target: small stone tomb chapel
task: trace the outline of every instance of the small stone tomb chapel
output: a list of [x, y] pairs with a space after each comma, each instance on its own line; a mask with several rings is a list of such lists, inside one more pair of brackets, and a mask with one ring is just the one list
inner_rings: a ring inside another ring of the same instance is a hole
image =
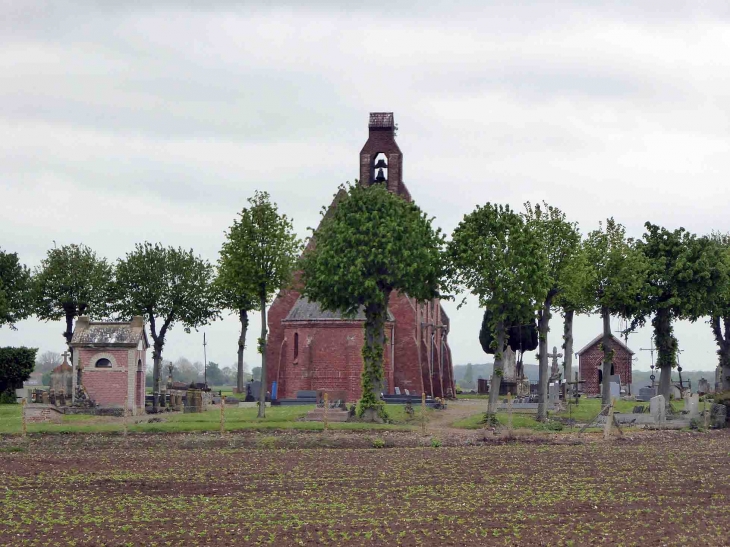
[[[601, 393], [603, 354], [601, 343], [604, 335], [600, 334], [585, 346], [577, 352], [579, 357], [579, 371], [580, 379], [584, 381], [583, 390], [586, 395], [597, 395]], [[614, 352], [610, 374], [612, 383], [618, 383], [622, 387], [629, 387], [632, 382], [632, 360], [634, 353], [625, 343], [611, 334], [611, 345]], [[611, 396], [619, 397], [617, 393]]]
[[69, 354], [68, 352], [63, 352], [63, 362], [52, 370], [50, 376], [50, 391], [53, 395], [53, 403], [61, 405], [70, 404], [73, 397], [73, 373], [71, 365], [68, 364], [67, 358]]
[[129, 322], [91, 322], [87, 316], [82, 316], [77, 320], [71, 343], [73, 350], [73, 365], [74, 397], [78, 392], [77, 387], [81, 387], [88, 398], [101, 408], [115, 408], [122, 409], [126, 400], [129, 414], [136, 415], [144, 413], [145, 399], [146, 352], [149, 346], [142, 317], [137, 315]]

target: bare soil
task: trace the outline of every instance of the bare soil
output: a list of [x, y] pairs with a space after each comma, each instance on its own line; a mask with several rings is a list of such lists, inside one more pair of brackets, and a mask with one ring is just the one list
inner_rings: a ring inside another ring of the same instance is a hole
[[[730, 532], [730, 433], [650, 432], [604, 442], [599, 437], [529, 436], [518, 442], [486, 432], [470, 432], [472, 437], [447, 437], [447, 446], [432, 448], [429, 440], [416, 433], [332, 433], [288, 432], [277, 436], [248, 432], [220, 437], [215, 435], [73, 436], [46, 436], [23, 441], [15, 439], [0, 444], [0, 545], [19, 545], [435, 545], [727, 545]], [[368, 449], [377, 435], [393, 448]]]

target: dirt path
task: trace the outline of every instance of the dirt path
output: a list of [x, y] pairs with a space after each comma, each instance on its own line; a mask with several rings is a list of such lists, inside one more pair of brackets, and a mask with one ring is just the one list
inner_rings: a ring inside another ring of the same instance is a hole
[[446, 410], [434, 412], [430, 417], [427, 426], [429, 431], [444, 431], [452, 434], [469, 433], [468, 430], [453, 428], [455, 422], [475, 414], [486, 411], [486, 401], [477, 399], [471, 400], [465, 400], [448, 401]]

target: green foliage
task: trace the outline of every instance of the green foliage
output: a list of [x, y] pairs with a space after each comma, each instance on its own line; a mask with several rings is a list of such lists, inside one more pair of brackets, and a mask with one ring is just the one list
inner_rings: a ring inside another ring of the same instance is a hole
[[[538, 333], [536, 321], [534, 315], [520, 319], [512, 319], [508, 321], [505, 330], [507, 338], [505, 344], [510, 346], [514, 352], [525, 352], [535, 350], [538, 346]], [[492, 327], [493, 321], [493, 315], [490, 309], [486, 309], [484, 313], [482, 323], [479, 334], [479, 342], [484, 352], [488, 354], [494, 354], [494, 339]]]
[[440, 439], [436, 438], [432, 438], [430, 443], [432, 448], [438, 448], [442, 446], [442, 443]]
[[16, 322], [20, 321], [30, 316], [32, 312], [31, 278], [29, 269], [21, 264], [16, 253], [11, 253], [0, 250], [0, 328], [5, 325], [14, 331]]
[[[116, 311], [123, 316], [143, 315], [149, 323], [152, 336], [161, 351], [167, 331], [177, 323], [181, 323], [186, 332], [204, 325], [217, 317], [218, 313], [211, 285], [213, 270], [209, 262], [194, 255], [192, 250], [184, 250], [146, 242], [135, 246], [135, 250], [118, 261], [114, 289]], [[158, 318], [162, 323], [158, 327]]]
[[49, 250], [46, 257], [36, 269], [33, 278], [33, 294], [34, 310], [39, 319], [49, 321], [65, 319], [67, 329], [64, 335], [69, 342], [73, 331], [73, 320], [83, 314], [98, 318], [106, 317], [109, 313], [109, 291], [113, 277], [113, 268], [104, 258], [98, 257], [94, 251], [85, 245], [71, 244]]
[[635, 309], [645, 284], [649, 265], [647, 259], [637, 248], [633, 240], [625, 238], [625, 228], [610, 217], [606, 223], [590, 233], [583, 246], [581, 258], [586, 269], [585, 273], [586, 301], [590, 311], [600, 313], [604, 308], [611, 314], [629, 317]]
[[403, 292], [421, 302], [439, 296], [439, 286], [443, 279], [444, 267], [442, 257], [443, 237], [439, 230], [434, 230], [430, 219], [415, 205], [389, 192], [381, 185], [365, 187], [356, 184], [340, 190], [336, 199], [336, 206], [328, 212], [313, 235], [312, 244], [302, 260], [304, 295], [318, 302], [324, 309], [341, 312], [346, 316], [354, 316], [363, 308], [365, 315], [365, 342], [362, 352], [364, 364], [362, 377], [363, 397], [359, 406], [362, 413], [384, 415], [384, 409], [378, 400], [383, 374], [382, 367], [385, 323], [389, 298], [392, 291]]
[[216, 284], [220, 301], [225, 308], [236, 310], [245, 309], [249, 310], [260, 309], [261, 301], [268, 303], [279, 290], [290, 282], [296, 259], [301, 249], [301, 242], [295, 236], [291, 219], [279, 212], [276, 204], [271, 202], [269, 193], [256, 191], [254, 196], [248, 199], [249, 207], [243, 209], [226, 234], [226, 239], [220, 251], [218, 278]]
[[715, 263], [715, 268], [721, 279], [718, 283], [717, 290], [708, 303], [711, 328], [718, 347], [717, 352], [721, 369], [722, 389], [730, 389], [730, 234], [713, 233], [710, 237], [711, 244], [715, 247], [714, 251], [718, 254], [719, 259]]
[[535, 235], [542, 253], [546, 256], [545, 266], [549, 285], [542, 301], [550, 301], [567, 290], [572, 279], [570, 274], [574, 266], [574, 260], [579, 251], [581, 238], [577, 223], [567, 221], [564, 213], [559, 209], [544, 202], [533, 207], [530, 202], [525, 202], [526, 211], [523, 215], [526, 223]]
[[378, 449], [383, 448], [386, 446], [384, 439], [380, 438], [375, 438], [372, 443], [374, 448]]
[[15, 398], [13, 390], [22, 386], [23, 382], [29, 378], [34, 368], [37, 348], [17, 347], [4, 347], [0, 349], [0, 393], [7, 392], [11, 394], [14, 403]]
[[528, 322], [523, 319], [532, 317], [549, 288], [550, 280], [547, 274], [547, 257], [542, 251], [541, 242], [533, 228], [533, 224], [526, 224], [523, 218], [506, 206], [487, 203], [464, 217], [453, 233], [447, 249], [453, 282], [458, 287], [465, 287], [478, 297], [480, 306], [489, 310], [492, 315], [489, 324], [492, 340], [489, 347], [493, 348], [496, 356], [501, 356], [502, 348], [497, 348], [496, 338], [505, 332], [505, 327], [516, 320], [521, 324]]
[[562, 423], [558, 421], [553, 420], [549, 420], [545, 422], [539, 422], [535, 425], [534, 429], [538, 431], [552, 431], [557, 432], [562, 431], [564, 427]]

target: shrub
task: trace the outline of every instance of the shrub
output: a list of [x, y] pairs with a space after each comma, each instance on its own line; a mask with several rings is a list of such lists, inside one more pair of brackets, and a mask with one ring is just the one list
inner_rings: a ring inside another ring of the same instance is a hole
[[0, 404], [15, 404], [17, 403], [17, 399], [14, 394], [8, 391], [7, 391], [0, 393]]
[[541, 422], [537, 423], [534, 429], [538, 431], [562, 431], [564, 426], [561, 422], [553, 420], [549, 420], [545, 422]]
[[385, 447], [385, 441], [381, 438], [375, 438], [373, 441], [373, 448], [379, 449]]
[[437, 448], [441, 447], [442, 443], [441, 443], [440, 439], [436, 438], [432, 438], [431, 441], [431, 447], [433, 448]]
[[35, 366], [37, 348], [17, 347], [4, 347], [0, 349], [0, 392], [8, 392], [15, 403], [14, 389], [22, 387], [23, 382], [28, 379]]
[[486, 412], [480, 423], [488, 427], [497, 427], [500, 425], [496, 415], [492, 413]]

